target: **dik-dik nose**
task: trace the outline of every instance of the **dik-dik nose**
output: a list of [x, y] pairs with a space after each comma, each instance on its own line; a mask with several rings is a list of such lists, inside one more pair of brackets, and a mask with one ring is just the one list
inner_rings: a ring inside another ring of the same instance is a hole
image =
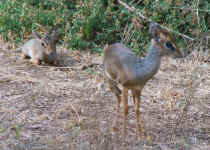
[[54, 51], [51, 49], [47, 49], [47, 54], [49, 55], [53, 55]]
[[54, 51], [51, 51], [47, 54], [51, 55], [54, 55]]

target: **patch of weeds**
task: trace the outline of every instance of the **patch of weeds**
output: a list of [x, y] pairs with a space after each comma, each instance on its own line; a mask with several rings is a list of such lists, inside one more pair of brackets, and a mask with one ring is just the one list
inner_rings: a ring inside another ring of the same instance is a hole
[[2, 133], [3, 134], [7, 129], [6, 128], [2, 128], [1, 130], [0, 128], [0, 137]]
[[15, 136], [17, 140], [18, 139], [20, 138], [20, 128], [16, 126], [14, 126], [10, 129], [15, 132]]

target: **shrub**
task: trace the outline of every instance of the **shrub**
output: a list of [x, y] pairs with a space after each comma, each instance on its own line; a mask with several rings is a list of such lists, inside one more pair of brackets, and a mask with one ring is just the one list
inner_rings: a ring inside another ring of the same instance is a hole
[[[53, 27], [57, 24], [61, 24], [61, 32], [63, 32], [63, 42], [71, 49], [77, 49], [84, 50], [89, 49], [100, 52], [104, 44], [120, 41], [133, 48], [138, 54], [144, 51], [149, 44], [148, 23], [141, 19], [137, 19], [136, 15], [129, 12], [124, 7], [119, 5], [111, 0], [43, 0], [45, 1], [37, 0], [2, 0], [0, 3], [0, 33], [5, 40], [18, 43], [29, 38], [32, 30], [44, 31], [42, 29], [48, 26]], [[142, 1], [134, 0], [133, 1], [123, 0], [129, 5], [135, 6], [144, 16], [153, 20], [173, 30], [187, 35], [191, 37], [196, 37], [202, 32], [206, 32], [210, 30], [210, 2], [206, 1], [200, 1], [198, 6], [198, 0], [173, 0], [175, 1], [167, 0], [161, 0], [157, 1], [151, 0], [140, 0]], [[177, 40], [179, 45], [183, 46], [183, 44], [187, 41], [175, 34]], [[199, 8], [198, 14], [197, 12], [197, 8]]]

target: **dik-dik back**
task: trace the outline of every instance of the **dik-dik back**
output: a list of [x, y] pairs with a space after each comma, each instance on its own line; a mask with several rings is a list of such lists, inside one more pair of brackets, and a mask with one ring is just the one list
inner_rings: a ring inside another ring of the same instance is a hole
[[56, 64], [58, 63], [56, 49], [56, 44], [58, 40], [60, 34], [57, 29], [52, 35], [51, 33], [52, 31], [47, 32], [42, 38], [38, 33], [34, 32], [32, 32], [34, 39], [28, 40], [30, 41], [26, 42], [22, 48], [22, 58], [30, 58], [32, 63], [39, 65], [42, 62], [50, 64]]

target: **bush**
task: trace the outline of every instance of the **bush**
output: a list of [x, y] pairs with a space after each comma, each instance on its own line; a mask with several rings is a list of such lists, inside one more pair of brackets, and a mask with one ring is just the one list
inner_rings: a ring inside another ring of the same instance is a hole
[[[0, 33], [5, 40], [18, 43], [29, 38], [32, 30], [44, 31], [42, 29], [49, 26], [54, 27], [57, 23], [61, 24], [61, 32], [63, 32], [63, 42], [69, 47], [67, 48], [84, 50], [89, 49], [100, 52], [104, 44], [120, 41], [133, 48], [139, 54], [149, 46], [148, 23], [134, 16], [135, 14], [130, 13], [123, 7], [118, 5], [111, 0], [17, 0], [2, 0], [0, 3]], [[175, 1], [167, 0], [158, 0], [160, 1], [149, 0], [135, 1], [123, 0], [128, 4], [136, 7], [144, 16], [153, 20], [173, 30], [187, 35], [191, 37], [196, 37], [202, 32], [210, 31], [210, 14], [210, 2], [206, 1], [200, 1], [199, 6], [199, 12], [197, 16], [197, 0], [173, 0]], [[175, 36], [179, 45], [183, 46], [184, 42], [184, 39], [175, 34]]]

